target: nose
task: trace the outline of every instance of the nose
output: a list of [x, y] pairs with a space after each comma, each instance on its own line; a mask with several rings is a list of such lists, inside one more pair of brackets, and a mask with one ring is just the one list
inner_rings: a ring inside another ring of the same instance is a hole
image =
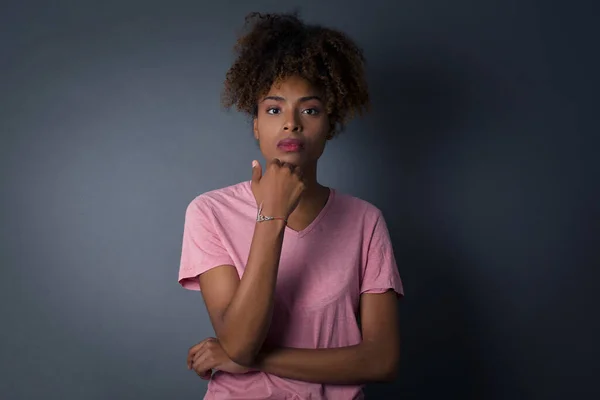
[[286, 115], [285, 123], [283, 129], [286, 131], [297, 132], [302, 131], [302, 127], [300, 119], [298, 114], [296, 111], [292, 111], [290, 110]]

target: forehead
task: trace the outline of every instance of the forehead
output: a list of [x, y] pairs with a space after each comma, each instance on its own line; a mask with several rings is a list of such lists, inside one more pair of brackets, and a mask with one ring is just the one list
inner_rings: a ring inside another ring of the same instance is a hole
[[292, 76], [275, 81], [266, 95], [278, 95], [284, 97], [294, 97], [315, 96], [320, 94], [318, 88], [309, 81], [299, 76]]

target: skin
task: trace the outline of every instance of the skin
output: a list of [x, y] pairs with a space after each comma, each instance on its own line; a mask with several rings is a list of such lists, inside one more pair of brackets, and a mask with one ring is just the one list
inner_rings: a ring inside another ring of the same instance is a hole
[[[329, 195], [329, 188], [317, 183], [317, 163], [324, 151], [327, 142], [330, 138], [329, 133], [329, 119], [325, 109], [322, 93], [305, 80], [299, 77], [293, 76], [274, 84], [266, 95], [258, 100], [258, 114], [254, 119], [254, 137], [259, 143], [261, 152], [268, 163], [275, 159], [300, 167], [302, 172], [305, 189], [298, 205], [288, 219], [288, 227], [297, 231], [304, 229], [318, 214], [326, 202]], [[304, 149], [300, 152], [289, 153], [278, 149], [277, 143], [284, 138], [296, 138], [304, 140]]]
[[[233, 266], [218, 266], [199, 276], [202, 292], [217, 338], [208, 338], [190, 348], [188, 352], [187, 365], [203, 378], [208, 380], [213, 370], [231, 373], [246, 373], [250, 371], [262, 371], [281, 377], [325, 384], [358, 384], [394, 380], [397, 367], [400, 346], [396, 295], [392, 290], [379, 294], [362, 294], [360, 300], [362, 342], [357, 345], [332, 349], [267, 348], [263, 346], [272, 310], [273, 293], [285, 224], [280, 221], [257, 225], [246, 270], [241, 281]], [[323, 152], [329, 137], [329, 122], [320, 92], [307, 81], [298, 77], [290, 77], [273, 85], [268, 93], [258, 100], [258, 113], [254, 121], [254, 134], [269, 168], [278, 160], [301, 170], [304, 191], [289, 216], [288, 227], [301, 231], [316, 217], [325, 204], [330, 190], [317, 182], [317, 163]], [[289, 137], [298, 138], [304, 140], [304, 152], [287, 154], [277, 147], [279, 140]], [[254, 167], [253, 182], [262, 175], [262, 167]], [[279, 176], [286, 182], [293, 180], [279, 169]]]

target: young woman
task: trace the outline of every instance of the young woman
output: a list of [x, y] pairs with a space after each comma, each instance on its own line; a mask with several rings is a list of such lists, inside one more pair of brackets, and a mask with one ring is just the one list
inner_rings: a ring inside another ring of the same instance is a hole
[[234, 106], [252, 116], [254, 136], [265, 159], [264, 167], [253, 160], [251, 180], [202, 194], [191, 202], [186, 210], [179, 281], [184, 288], [201, 291], [216, 337], [207, 339], [190, 348], [187, 366], [209, 382], [205, 399], [358, 399], [363, 398], [362, 385], [369, 382], [386, 381], [394, 378], [399, 356], [399, 330], [397, 320], [397, 299], [403, 291], [385, 221], [379, 209], [367, 202], [319, 184], [317, 180], [317, 163], [326, 145], [351, 117], [368, 107], [368, 96], [362, 51], [340, 31], [305, 24], [292, 14], [253, 14], [246, 18], [247, 31], [237, 41], [238, 58], [226, 75], [224, 98], [225, 107]]

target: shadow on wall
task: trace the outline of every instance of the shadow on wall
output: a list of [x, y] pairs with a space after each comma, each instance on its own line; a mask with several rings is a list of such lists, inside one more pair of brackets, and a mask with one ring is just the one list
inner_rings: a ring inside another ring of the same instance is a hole
[[368, 174], [385, 180], [372, 179], [368, 197], [385, 213], [406, 293], [400, 304], [402, 343], [400, 373], [395, 383], [368, 385], [365, 390], [368, 399], [432, 399], [436, 398], [463, 399], [490, 398], [484, 389], [497, 372], [506, 375], [506, 371], [495, 371], [484, 356], [486, 338], [477, 301], [472, 294], [468, 272], [473, 270], [466, 255], [451, 243], [446, 227], [440, 226], [440, 199], [433, 199], [428, 192], [436, 166], [432, 153], [438, 153], [476, 124], [486, 123], [485, 111], [506, 111], [506, 104], [498, 103], [500, 90], [489, 90], [496, 85], [491, 78], [482, 79], [481, 69], [439, 49], [420, 49], [418, 53], [411, 51], [397, 51], [395, 62], [387, 60], [385, 65], [369, 65], [373, 108], [368, 117], [357, 123], [359, 132], [372, 132], [365, 144], [377, 164]]

